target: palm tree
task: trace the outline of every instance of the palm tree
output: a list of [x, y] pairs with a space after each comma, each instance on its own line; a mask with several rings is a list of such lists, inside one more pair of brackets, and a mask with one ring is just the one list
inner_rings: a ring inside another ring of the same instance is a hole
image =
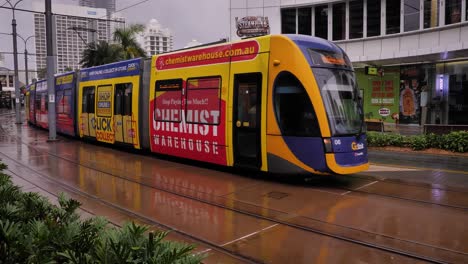
[[115, 30], [113, 35], [114, 37], [114, 41], [117, 41], [122, 46], [124, 59], [128, 59], [140, 57], [146, 57], [146, 52], [144, 51], [136, 40], [135, 35], [143, 31], [144, 30], [144, 26], [140, 24], [133, 24], [126, 28], [120, 28]]
[[90, 44], [88, 48], [83, 51], [83, 57], [80, 62], [83, 67], [89, 67], [101, 65], [119, 61], [123, 59], [123, 51], [121, 46], [116, 44], [110, 44], [105, 41], [99, 41], [97, 44], [94, 42]]

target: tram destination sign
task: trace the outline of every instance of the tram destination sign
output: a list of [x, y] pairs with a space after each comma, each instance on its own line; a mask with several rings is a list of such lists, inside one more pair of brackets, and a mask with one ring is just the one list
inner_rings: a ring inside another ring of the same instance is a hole
[[235, 18], [237, 30], [237, 35], [240, 37], [250, 37], [270, 34], [270, 29], [269, 24], [268, 17], [258, 16], [248, 16], [240, 18], [238, 17]]

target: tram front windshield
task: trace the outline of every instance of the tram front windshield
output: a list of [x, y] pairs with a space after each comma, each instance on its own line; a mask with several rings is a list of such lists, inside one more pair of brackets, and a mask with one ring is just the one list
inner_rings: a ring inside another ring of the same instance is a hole
[[362, 108], [358, 95], [357, 85], [354, 72], [347, 56], [341, 52], [334, 52], [319, 50], [308, 49], [310, 57], [312, 61], [312, 68], [317, 84], [319, 87], [326, 110], [332, 133], [335, 136], [340, 136], [358, 134], [362, 132], [363, 119]]
[[325, 68], [313, 68], [314, 75], [319, 86], [328, 117], [333, 136], [355, 134], [360, 133], [363, 120], [362, 118], [355, 78], [354, 73], [350, 71]]

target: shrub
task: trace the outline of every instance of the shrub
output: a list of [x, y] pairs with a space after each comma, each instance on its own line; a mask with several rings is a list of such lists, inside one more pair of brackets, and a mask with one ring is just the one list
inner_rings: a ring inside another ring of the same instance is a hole
[[82, 221], [76, 211], [80, 203], [61, 194], [59, 198], [59, 206], [51, 205], [47, 199], [36, 193], [24, 193], [12, 183], [10, 177], [1, 171], [7, 167], [0, 163], [0, 263], [200, 263], [205, 255], [194, 255], [190, 253], [195, 246], [162, 240], [166, 237], [167, 232], [148, 233], [148, 227], [127, 223], [121, 228], [110, 227], [105, 219], [97, 217]]
[[414, 136], [408, 137], [409, 148], [410, 147], [414, 150], [422, 150], [427, 149], [429, 145], [427, 141], [427, 138], [423, 135], [416, 135], [418, 136]]
[[425, 135], [407, 136], [391, 133], [385, 133], [369, 131], [367, 135], [368, 146], [382, 147], [386, 146], [409, 147], [415, 150], [421, 150], [429, 148], [437, 148], [457, 152], [468, 152], [468, 131], [456, 131], [443, 135], [429, 134]]

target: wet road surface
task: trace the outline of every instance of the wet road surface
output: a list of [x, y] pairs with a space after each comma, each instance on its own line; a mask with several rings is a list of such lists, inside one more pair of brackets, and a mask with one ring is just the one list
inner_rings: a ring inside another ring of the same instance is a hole
[[[420, 159], [410, 164], [398, 161], [399, 154], [387, 153], [383, 156], [373, 152], [375, 163], [368, 172], [349, 176], [315, 177], [306, 180], [278, 178], [253, 173], [237, 174], [177, 162], [148, 155], [136, 154], [66, 138], [54, 143], [46, 143], [48, 132], [23, 125], [14, 125], [14, 116], [2, 115], [0, 119], [0, 159], [9, 166], [8, 172], [14, 176], [14, 181], [28, 191], [37, 191], [54, 200], [58, 192], [65, 192], [84, 203], [81, 208], [83, 216], [106, 215], [116, 226], [131, 219], [158, 229], [173, 230], [171, 238], [199, 245], [198, 252], [209, 253], [206, 263], [232, 263], [253, 262], [276, 263], [341, 263], [346, 262], [379, 263], [410, 263], [419, 262], [468, 263], [468, 227], [464, 226], [468, 219], [468, 192], [464, 160], [458, 161], [449, 160], [438, 168], [425, 165]], [[437, 157], [429, 162], [435, 167]]]

